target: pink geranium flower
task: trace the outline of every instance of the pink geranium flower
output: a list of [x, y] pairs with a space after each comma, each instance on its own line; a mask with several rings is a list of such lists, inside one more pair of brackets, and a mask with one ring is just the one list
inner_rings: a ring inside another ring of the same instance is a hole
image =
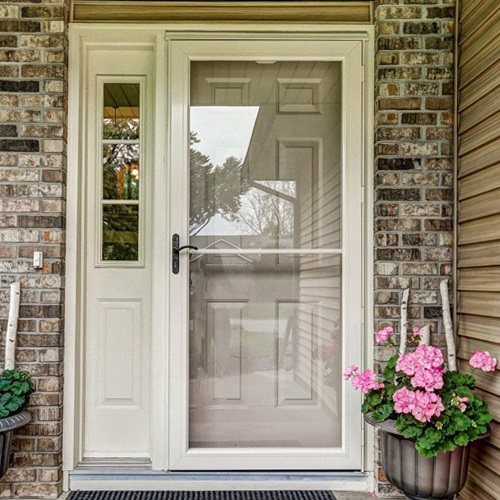
[[423, 388], [427, 391], [431, 392], [438, 389], [442, 388], [444, 384], [443, 373], [443, 369], [440, 367], [436, 368], [434, 367], [427, 369], [423, 369], [422, 367], [418, 367], [415, 371], [415, 373], [411, 380], [412, 386], [418, 388]]
[[387, 326], [377, 332], [376, 337], [376, 342], [379, 343], [386, 341], [390, 338], [390, 336], [393, 332], [394, 331], [392, 327], [388, 326]]
[[361, 389], [362, 392], [366, 394], [373, 389], [380, 389], [384, 387], [384, 384], [380, 383], [376, 380], [376, 375], [370, 370], [368, 369], [363, 372], [355, 375], [352, 381], [352, 384], [355, 389]]
[[418, 390], [414, 391], [415, 397], [415, 407], [412, 411], [412, 415], [418, 420], [422, 422], [429, 422], [434, 417], [439, 417], [444, 409], [441, 398], [440, 396], [432, 392], [425, 392]]
[[469, 402], [469, 399], [466, 397], [462, 397], [453, 395], [455, 396], [454, 398], [456, 406], [460, 409], [461, 412], [465, 412], [467, 406], [465, 403]]
[[486, 372], [495, 371], [497, 364], [497, 359], [492, 357], [489, 352], [477, 350], [473, 354], [469, 362], [472, 367], [480, 369]]
[[397, 413], [411, 413], [415, 408], [415, 393], [405, 387], [404, 387], [396, 391], [393, 396], [394, 408]]
[[343, 375], [344, 379], [347, 380], [353, 376], [358, 370], [359, 369], [358, 365], [353, 364], [346, 367], [346, 368]]
[[[420, 370], [426, 371], [435, 368], [441, 368], [443, 361], [443, 356], [440, 350], [432, 346], [420, 345], [415, 351], [407, 354], [401, 355], [398, 360], [396, 366], [396, 370], [404, 373], [409, 376], [413, 376]], [[427, 383], [421, 387], [427, 387]]]

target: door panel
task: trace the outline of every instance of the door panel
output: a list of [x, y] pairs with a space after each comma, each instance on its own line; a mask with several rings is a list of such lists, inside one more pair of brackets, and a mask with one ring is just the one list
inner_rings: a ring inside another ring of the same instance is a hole
[[[181, 272], [170, 279], [179, 294], [171, 299], [171, 468], [176, 469], [355, 469], [361, 465], [361, 421], [355, 414], [360, 400], [346, 389], [341, 370], [346, 363], [360, 362], [362, 308], [361, 289], [362, 126], [362, 88], [361, 43], [357, 42], [175, 41], [171, 43], [170, 68], [176, 78], [171, 87], [171, 137], [172, 197], [183, 208], [170, 223], [185, 241], [198, 249], [181, 255]], [[180, 186], [190, 190], [189, 198]]]
[[341, 317], [340, 290], [340, 257], [293, 256], [285, 263], [278, 263], [276, 255], [246, 254], [249, 261], [232, 262], [221, 255], [219, 264], [209, 264], [205, 255], [191, 263], [191, 324], [193, 328], [190, 332], [190, 403], [189, 426], [190, 448], [308, 447], [331, 448], [341, 446], [341, 430], [342, 368], [340, 364], [342, 345], [340, 322]]

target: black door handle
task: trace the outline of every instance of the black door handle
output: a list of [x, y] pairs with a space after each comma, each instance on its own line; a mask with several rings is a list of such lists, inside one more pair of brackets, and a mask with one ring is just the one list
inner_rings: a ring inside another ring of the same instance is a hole
[[173, 274], [178, 274], [179, 272], [180, 259], [179, 256], [180, 251], [185, 249], [189, 249], [198, 250], [198, 247], [191, 245], [186, 245], [179, 247], [179, 236], [176, 232], [172, 237], [172, 270]]

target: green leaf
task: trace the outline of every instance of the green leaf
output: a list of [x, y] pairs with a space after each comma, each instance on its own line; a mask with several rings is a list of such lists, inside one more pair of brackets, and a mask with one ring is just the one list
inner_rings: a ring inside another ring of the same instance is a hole
[[418, 440], [415, 445], [417, 452], [421, 455], [427, 458], [431, 458], [435, 456], [439, 453], [439, 450], [435, 449], [431, 449], [423, 448], [420, 444]]
[[456, 446], [453, 440], [449, 438], [445, 438], [442, 443], [441, 448], [442, 446], [442, 451], [453, 451], [456, 447]]
[[427, 449], [431, 449], [440, 441], [442, 436], [440, 432], [436, 429], [428, 428], [419, 439], [419, 443], [422, 448]]
[[469, 436], [467, 433], [459, 433], [456, 437], [455, 435], [454, 441], [457, 446], [466, 446], [469, 442], [470, 441]]
[[419, 437], [422, 433], [422, 429], [416, 426], [407, 426], [402, 432], [403, 436], [407, 439], [411, 439]]
[[373, 390], [367, 393], [363, 402], [362, 407], [362, 413], [366, 413], [374, 410], [376, 406], [380, 404], [382, 400], [382, 395], [379, 391]]
[[397, 388], [395, 386], [391, 384], [392, 385], [386, 385], [385, 390], [386, 399], [389, 401], [392, 401], [392, 398]]
[[470, 427], [471, 423], [471, 420], [465, 415], [461, 413], [455, 417], [455, 423], [457, 427], [457, 430], [462, 431], [466, 430]]
[[482, 425], [489, 424], [487, 423], [491, 422], [492, 418], [491, 414], [486, 410], [479, 410], [476, 415], [476, 416], [475, 420], [477, 424]]
[[383, 372], [383, 377], [384, 381], [388, 383], [392, 381], [394, 379], [395, 373], [395, 369], [392, 367], [386, 366]]
[[396, 365], [399, 357], [399, 355], [394, 355], [387, 361], [387, 365], [386, 366], [391, 368], [395, 368]]
[[423, 424], [417, 421], [409, 415], [399, 415], [396, 422], [396, 429], [403, 434], [404, 438], [411, 439], [419, 437], [423, 431]]
[[26, 371], [14, 369], [15, 370], [4, 370], [0, 375], [0, 417], [5, 417], [17, 413], [22, 409], [28, 407], [30, 395], [34, 392], [34, 387], [31, 381], [31, 375]]
[[377, 410], [373, 412], [372, 417], [374, 420], [379, 422], [388, 419], [390, 415], [391, 415], [393, 411], [393, 407], [391, 403], [387, 403], [382, 405], [378, 406]]

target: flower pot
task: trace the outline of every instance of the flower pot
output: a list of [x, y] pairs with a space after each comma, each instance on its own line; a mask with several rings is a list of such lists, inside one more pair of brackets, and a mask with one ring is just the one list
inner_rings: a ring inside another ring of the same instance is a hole
[[450, 452], [441, 452], [436, 457], [430, 458], [424, 457], [417, 452], [412, 440], [404, 438], [395, 428], [395, 421], [375, 422], [369, 415], [365, 415], [365, 420], [379, 430], [381, 447], [382, 467], [389, 481], [395, 486], [404, 492], [409, 499], [416, 500], [423, 500], [452, 499], [465, 485], [468, 467], [470, 446], [458, 447]]
[[21, 412], [5, 418], [0, 418], [0, 479], [4, 476], [10, 464], [10, 452], [14, 431], [30, 422], [31, 418], [31, 414], [25, 410]]

